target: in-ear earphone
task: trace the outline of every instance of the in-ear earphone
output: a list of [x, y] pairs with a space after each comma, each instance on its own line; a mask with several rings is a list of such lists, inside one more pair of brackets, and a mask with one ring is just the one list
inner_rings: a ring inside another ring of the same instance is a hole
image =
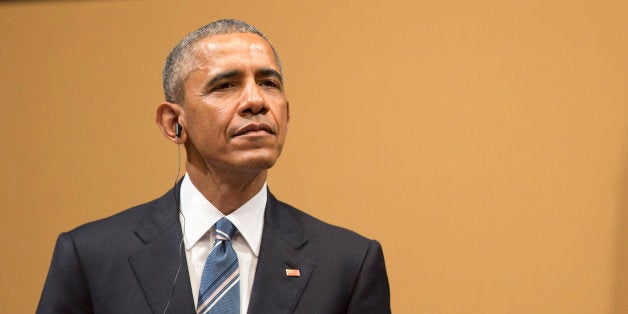
[[177, 183], [179, 180], [180, 171], [181, 167], [181, 157], [180, 138], [183, 128], [177, 121], [175, 124], [175, 135], [177, 144], [178, 158], [177, 174], [174, 182], [172, 190], [176, 208], [181, 218], [182, 237], [179, 246], [179, 262], [177, 270], [172, 283], [172, 289], [169, 298], [165, 307], [164, 306], [163, 314], [166, 313], [171, 303], [173, 298], [176, 285], [182, 266], [184, 242], [184, 238], [186, 230], [185, 227], [185, 216], [181, 210], [178, 192], [176, 188]]
[[178, 122], [176, 123], [175, 124], [175, 135], [176, 137], [180, 137], [182, 132], [182, 127]]

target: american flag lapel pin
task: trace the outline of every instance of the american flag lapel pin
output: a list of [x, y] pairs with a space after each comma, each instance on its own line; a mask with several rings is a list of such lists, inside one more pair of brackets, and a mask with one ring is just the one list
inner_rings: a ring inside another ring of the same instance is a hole
[[293, 277], [299, 277], [300, 275], [300, 271], [297, 269], [286, 269], [286, 276]]

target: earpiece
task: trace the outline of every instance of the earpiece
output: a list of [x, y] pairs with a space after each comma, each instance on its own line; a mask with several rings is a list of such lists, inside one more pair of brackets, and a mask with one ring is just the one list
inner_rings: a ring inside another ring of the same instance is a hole
[[181, 135], [182, 131], [182, 127], [178, 122], [176, 123], [175, 124], [175, 135], [178, 139]]
[[180, 214], [183, 220], [182, 227], [182, 236], [181, 240], [179, 244], [179, 262], [177, 270], [172, 283], [172, 289], [167, 303], [163, 311], [163, 314], [167, 314], [166, 313], [169, 307], [173, 298], [176, 285], [182, 266], [182, 255], [185, 256], [183, 252], [184, 246], [184, 239], [186, 232], [186, 220], [184, 215], [180, 207], [180, 202], [178, 198], [178, 192], [176, 188], [176, 185], [179, 180], [179, 178], [181, 167], [181, 151], [180, 138], [183, 128], [177, 121], [175, 124], [175, 135], [177, 144], [178, 158], [177, 174], [174, 182], [172, 191], [178, 213]]

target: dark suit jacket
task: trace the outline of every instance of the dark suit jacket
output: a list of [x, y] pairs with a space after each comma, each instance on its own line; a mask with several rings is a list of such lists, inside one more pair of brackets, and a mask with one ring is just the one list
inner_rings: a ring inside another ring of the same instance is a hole
[[[184, 251], [180, 247], [182, 236], [174, 193], [178, 193], [178, 186], [159, 199], [130, 209], [108, 218], [87, 224], [59, 236], [38, 308], [36, 313], [162, 313], [169, 301], [168, 313], [194, 313], [195, 309]], [[382, 250], [377, 241], [369, 240], [348, 230], [326, 224], [278, 200], [269, 192], [265, 215], [265, 220], [258, 263], [247, 313], [390, 313], [389, 288]], [[300, 277], [286, 277], [286, 269], [299, 269]], [[180, 272], [175, 283], [175, 277], [180, 267]]]

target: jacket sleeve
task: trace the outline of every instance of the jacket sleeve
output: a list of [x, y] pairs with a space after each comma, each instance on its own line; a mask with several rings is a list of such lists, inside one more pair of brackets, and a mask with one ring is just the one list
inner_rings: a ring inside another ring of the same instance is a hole
[[388, 281], [383, 253], [381, 246], [378, 242], [373, 240], [370, 244], [367, 252], [363, 261], [361, 269], [353, 289], [347, 310], [347, 313], [390, 313], [390, 294]]
[[74, 241], [70, 234], [66, 233], [62, 233], [57, 240], [50, 267], [36, 313], [93, 313], [89, 291], [76, 250]]

